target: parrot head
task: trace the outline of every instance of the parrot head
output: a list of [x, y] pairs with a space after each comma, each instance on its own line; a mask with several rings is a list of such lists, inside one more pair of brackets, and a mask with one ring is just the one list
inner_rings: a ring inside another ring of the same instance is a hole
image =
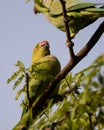
[[36, 62], [42, 58], [48, 55], [50, 55], [50, 51], [49, 47], [50, 49], [49, 42], [45, 40], [41, 42], [40, 42], [37, 44], [36, 45], [33, 50], [32, 59], [32, 65], [35, 61]]

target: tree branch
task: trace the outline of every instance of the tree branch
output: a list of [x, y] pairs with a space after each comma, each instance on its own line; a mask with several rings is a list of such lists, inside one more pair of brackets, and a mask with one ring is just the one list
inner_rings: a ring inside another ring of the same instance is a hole
[[90, 130], [94, 130], [92, 120], [92, 115], [94, 114], [90, 113], [87, 113], [89, 118], [90, 126]]
[[70, 31], [69, 24], [68, 24], [70, 19], [68, 19], [66, 8], [65, 4], [66, 6], [66, 2], [64, 0], [60, 0], [61, 6], [62, 4], [63, 16], [64, 22], [66, 31], [66, 35], [67, 41], [66, 39], [66, 44], [69, 49], [70, 57], [73, 58], [74, 58], [75, 55], [74, 52], [73, 48], [74, 44], [71, 40]]
[[29, 108], [27, 109], [30, 109], [30, 101], [29, 88], [29, 77], [28, 73], [25, 73], [26, 81], [26, 91], [28, 102], [27, 106], [25, 102], [24, 105], [25, 105]]
[[[69, 86], [69, 90], [72, 94], [74, 98], [75, 99], [76, 99], [74, 91], [73, 91], [68, 82], [66, 78], [65, 81], [66, 81], [68, 88]], [[76, 86], [75, 85], [75, 87], [76, 87]]]
[[33, 118], [35, 119], [37, 116], [39, 112], [47, 101], [50, 94], [55, 88], [58, 83], [63, 79], [64, 79], [67, 74], [81, 61], [89, 52], [94, 46], [100, 38], [104, 31], [104, 23], [103, 21], [91, 38], [85, 46], [77, 53], [75, 57], [70, 59], [68, 63], [58, 75], [56, 76], [54, 81], [50, 83], [48, 87], [46, 89], [42, 94], [38, 101], [35, 103], [32, 110], [33, 110]]
[[75, 87], [69, 88], [69, 90], [67, 90], [61, 94], [56, 95], [54, 98], [53, 104], [54, 103], [56, 103], [60, 101], [63, 101], [64, 97], [65, 99], [67, 95], [72, 93], [75, 100], [76, 100], [76, 98], [75, 94], [79, 94], [78, 87], [77, 85], [73, 86]]

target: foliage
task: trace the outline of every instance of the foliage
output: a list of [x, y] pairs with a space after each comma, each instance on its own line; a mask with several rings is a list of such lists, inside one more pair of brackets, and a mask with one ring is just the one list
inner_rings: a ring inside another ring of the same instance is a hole
[[[101, 55], [87, 68], [75, 74], [70, 73], [61, 81], [60, 86], [59, 94], [62, 96], [64, 95], [63, 101], [59, 101], [50, 108], [50, 106], [45, 110], [45, 114], [36, 120], [34, 124], [30, 129], [31, 130], [44, 130], [51, 129], [64, 130], [82, 130], [82, 129], [86, 130], [91, 129], [96, 129], [94, 128], [101, 130], [104, 128], [104, 55]], [[8, 83], [13, 80], [19, 77], [15, 83], [13, 87], [14, 90], [21, 82], [23, 78], [28, 71], [29, 74], [29, 69], [25, 69], [25, 68], [22, 62], [18, 61], [16, 65], [19, 67], [19, 70], [12, 75], [8, 80]], [[18, 94], [16, 95], [20, 95], [24, 90], [23, 88], [17, 92]]]
[[73, 75], [70, 72], [66, 77], [66, 78], [61, 81], [60, 92], [60, 94], [66, 94], [66, 99], [65, 97], [62, 102], [58, 102], [56, 106], [48, 110], [47, 114], [43, 116], [36, 122], [31, 130], [47, 130], [49, 127], [49, 130], [55, 129], [60, 130], [85, 130], [91, 129], [92, 130], [97, 129], [102, 130], [104, 127], [104, 69], [104, 55], [102, 55], [96, 59], [89, 67]]
[[[24, 64], [20, 61], [16, 61], [18, 62], [15, 64], [18, 68], [18, 70], [12, 74], [10, 78], [9, 77], [7, 81], [8, 85], [11, 81], [15, 80], [15, 82], [13, 86], [13, 90], [15, 90], [18, 86], [19, 88], [20, 83], [21, 85], [22, 83], [24, 80], [24, 78], [26, 83], [23, 83], [24, 84], [22, 88], [19, 90], [18, 91], [15, 98], [17, 101], [18, 99], [22, 93], [27, 93], [27, 87], [26, 85], [28, 81], [27, 80], [27, 74], [29, 78], [30, 81], [33, 76], [37, 79], [41, 79], [42, 78], [43, 80], [43, 76], [45, 81], [45, 76], [43, 75], [47, 74], [47, 70], [46, 69], [42, 69], [42, 66], [44, 66], [46, 62], [47, 61], [45, 61], [41, 63], [42, 62], [35, 63], [28, 68], [25, 68]], [[53, 78], [53, 76], [49, 75], [48, 76], [49, 78]], [[41, 76], [40, 74], [41, 72]]]

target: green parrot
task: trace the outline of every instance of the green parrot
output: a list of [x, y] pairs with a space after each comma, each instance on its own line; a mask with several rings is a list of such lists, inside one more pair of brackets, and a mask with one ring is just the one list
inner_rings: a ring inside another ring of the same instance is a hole
[[[65, 18], [69, 20], [69, 26], [71, 38], [74, 38], [77, 33], [82, 29], [91, 24], [95, 21], [100, 17], [104, 17], [104, 3], [96, 3], [86, 2], [83, 0], [64, 0], [66, 3], [67, 18]], [[35, 14], [39, 13], [43, 13], [47, 20], [57, 28], [64, 32], [66, 31], [65, 28], [63, 18], [62, 12], [63, 14], [62, 7], [60, 1], [61, 0], [41, 0], [42, 4], [40, 5], [38, 4], [37, 6], [37, 1], [40, 1], [40, 0], [34, 0], [34, 10]], [[46, 10], [44, 11], [41, 7], [41, 5], [45, 8], [46, 6]]]
[[[44, 40], [45, 41], [40, 42], [34, 47], [32, 57], [32, 64], [29, 69], [30, 69], [29, 82], [29, 87], [28, 85], [29, 90], [30, 106], [30, 110], [27, 109], [29, 108], [25, 105], [27, 102], [28, 104], [27, 95], [26, 96], [24, 102], [25, 103], [23, 106], [23, 111], [20, 122], [12, 129], [15, 130], [21, 130], [26, 127], [27, 127], [27, 124], [30, 125], [33, 123], [32, 118], [32, 114], [31, 110], [32, 106], [39, 97], [44, 91], [49, 84], [60, 71], [61, 70], [61, 66], [59, 60], [54, 56], [50, 54], [50, 47], [48, 41]], [[53, 89], [53, 91], [49, 98], [53, 98], [54, 96], [58, 94], [59, 85], [57, 88], [57, 85], [54, 91]]]
[[[48, 41], [45, 40], [41, 42], [36, 45], [33, 51], [32, 58], [32, 66], [30, 66], [30, 70], [32, 73], [31, 75], [30, 73], [29, 89], [30, 104], [31, 106], [38, 97], [39, 97], [49, 84], [51, 80], [53, 80], [54, 77], [59, 73], [61, 68], [60, 64], [58, 60], [55, 56], [51, 55], [50, 54], [49, 45]], [[26, 100], [25, 102], [27, 102]], [[26, 113], [26, 110], [25, 111]]]

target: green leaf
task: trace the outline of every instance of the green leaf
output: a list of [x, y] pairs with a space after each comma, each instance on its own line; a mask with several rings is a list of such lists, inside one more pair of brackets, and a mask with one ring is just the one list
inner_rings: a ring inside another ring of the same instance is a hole
[[99, 85], [96, 81], [92, 81], [91, 84], [93, 87], [98, 88], [99, 86]]
[[24, 64], [20, 61], [17, 61], [17, 63], [15, 65], [20, 69], [18, 70], [17, 71], [13, 73], [11, 77], [7, 79], [7, 84], [8, 84], [13, 80], [14, 80], [23, 72], [25, 72], [25, 68]]
[[25, 92], [25, 88], [24, 87], [18, 91], [15, 97], [16, 100], [18, 100], [18, 98], [19, 98], [21, 94]]
[[16, 88], [22, 81], [25, 76], [23, 73], [21, 76], [20, 74], [20, 76], [16, 82], [15, 83], [13, 87], [13, 90], [16, 89]]
[[23, 69], [19, 69], [18, 71], [14, 72], [12, 76], [9, 78], [8, 77], [7, 84], [8, 84], [13, 80], [15, 80], [23, 71]]
[[20, 61], [16, 61], [18, 62], [16, 64], [14, 64], [20, 68], [24, 69], [25, 68], [24, 64]]

